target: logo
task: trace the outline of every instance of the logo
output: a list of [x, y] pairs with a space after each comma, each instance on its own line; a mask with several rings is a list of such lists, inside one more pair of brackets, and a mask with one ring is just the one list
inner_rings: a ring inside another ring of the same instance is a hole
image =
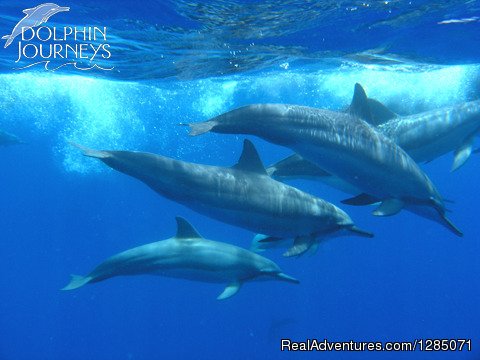
[[15, 63], [21, 66], [14, 69], [19, 70], [43, 64], [46, 70], [54, 71], [62, 67], [70, 65], [79, 70], [90, 70], [95, 69], [112, 71], [113, 67], [104, 66], [106, 62], [111, 56], [110, 46], [107, 41], [107, 27], [89, 26], [56, 26], [50, 27], [45, 25], [50, 18], [56, 14], [70, 11], [70, 7], [60, 6], [54, 3], [44, 3], [32, 8], [23, 10], [24, 16], [15, 26], [10, 34], [2, 37], [5, 41], [4, 49], [11, 46], [14, 41], [18, 41], [18, 55]]

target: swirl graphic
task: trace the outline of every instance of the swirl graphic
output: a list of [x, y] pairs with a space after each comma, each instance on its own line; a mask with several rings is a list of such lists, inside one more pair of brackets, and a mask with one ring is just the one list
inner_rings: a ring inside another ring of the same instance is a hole
[[114, 67], [113, 66], [109, 68], [105, 68], [96, 64], [91, 65], [93, 66], [87, 67], [83, 67], [79, 66], [77, 62], [68, 62], [52, 68], [50, 66], [50, 60], [43, 60], [45, 61], [41, 61], [30, 64], [22, 67], [16, 68], [13, 69], [16, 70], [21, 70], [33, 67], [42, 64], [44, 64], [44, 68], [45, 70], [53, 72], [63, 67], [70, 65], [74, 67], [74, 68], [78, 70], [85, 71], [96, 69], [105, 71], [109, 71], [114, 69]]

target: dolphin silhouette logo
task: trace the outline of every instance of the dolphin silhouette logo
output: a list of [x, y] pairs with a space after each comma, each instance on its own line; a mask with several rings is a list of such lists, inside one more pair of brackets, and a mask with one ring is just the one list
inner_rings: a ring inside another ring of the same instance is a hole
[[45, 3], [37, 6], [36, 7], [23, 10], [26, 16], [19, 21], [15, 26], [11, 34], [3, 36], [2, 38], [7, 40], [4, 47], [5, 48], [9, 46], [17, 36], [21, 34], [23, 28], [30, 28], [37, 27], [47, 22], [50, 17], [57, 13], [69, 11], [71, 9], [68, 7], [63, 7], [58, 5], [54, 3]]

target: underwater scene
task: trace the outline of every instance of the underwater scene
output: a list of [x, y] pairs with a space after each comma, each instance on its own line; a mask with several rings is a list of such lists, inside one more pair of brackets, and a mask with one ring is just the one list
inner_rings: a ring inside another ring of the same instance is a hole
[[1, 0], [0, 5], [0, 84], [1, 94], [0, 111], [0, 360], [47, 359], [270, 359], [299, 358], [346, 359], [480, 359], [480, 241], [480, 166], [480, 1], [305, 1], [195, 0], [38, 2]]

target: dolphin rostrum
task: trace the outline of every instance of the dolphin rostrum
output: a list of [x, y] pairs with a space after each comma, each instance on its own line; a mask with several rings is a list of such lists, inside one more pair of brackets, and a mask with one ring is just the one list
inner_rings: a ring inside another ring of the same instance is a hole
[[333, 235], [353, 233], [361, 236], [372, 237], [373, 235], [357, 228], [349, 216], [335, 205], [275, 180], [268, 176], [255, 148], [250, 141], [245, 140], [243, 151], [238, 164], [230, 168], [203, 165], [185, 162], [162, 156], [148, 153], [124, 151], [97, 151], [78, 146], [84, 151], [84, 155], [97, 158], [112, 168], [141, 180], [158, 193], [209, 217], [259, 233], [264, 234], [271, 239], [294, 238], [294, 245], [284, 256], [300, 255], [317, 242], [319, 238], [329, 237]]
[[22, 144], [25, 142], [21, 140], [16, 136], [0, 130], [0, 146], [12, 145], [17, 144]]
[[22, 34], [23, 31], [30, 28], [37, 27], [47, 22], [49, 18], [57, 13], [69, 11], [71, 9], [68, 7], [63, 7], [53, 3], [45, 3], [37, 6], [33, 8], [24, 9], [23, 12], [27, 15], [21, 19], [15, 26], [10, 35], [6, 35], [1, 38], [7, 40], [5, 44], [4, 48], [8, 47], [18, 35]]
[[382, 202], [372, 214], [379, 216], [395, 215], [404, 207], [423, 216], [438, 221], [460, 237], [462, 232], [446, 217], [444, 202], [438, 191], [428, 177], [410, 157], [398, 146], [393, 141], [362, 119], [368, 117], [370, 109], [366, 97], [358, 96], [363, 89], [357, 84], [355, 88], [356, 95], [348, 112], [338, 112], [295, 105], [275, 104], [254, 104], [230, 111], [207, 121], [189, 124], [191, 136], [199, 135], [207, 132], [254, 135], [272, 143], [288, 147], [308, 160], [356, 187], [362, 191], [361, 195], [345, 203], [363, 205]]
[[299, 281], [283, 273], [276, 263], [266, 258], [248, 250], [230, 244], [205, 239], [183, 218], [177, 217], [177, 235], [172, 238], [144, 245], [116, 254], [100, 264], [86, 276], [72, 275], [72, 281], [61, 290], [71, 290], [76, 289], [88, 283], [94, 283], [118, 276], [122, 276], [146, 274], [215, 283], [227, 283], [228, 285], [218, 297], [219, 300], [226, 299], [236, 294], [244, 282], [259, 279], [275, 279], [297, 284]]

